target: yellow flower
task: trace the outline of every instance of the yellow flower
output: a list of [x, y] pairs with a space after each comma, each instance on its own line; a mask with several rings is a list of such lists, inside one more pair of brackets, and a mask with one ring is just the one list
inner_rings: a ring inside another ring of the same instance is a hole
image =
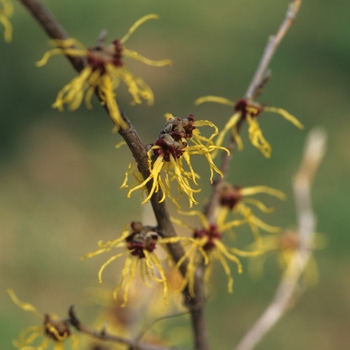
[[148, 65], [159, 67], [172, 64], [171, 60], [154, 61], [144, 57], [136, 52], [132, 50], [127, 49], [124, 44], [133, 32], [143, 23], [148, 20], [159, 18], [154, 14], [149, 14], [136, 21], [125, 36], [121, 40], [116, 39], [109, 45], [105, 47], [103, 44], [105, 34], [100, 38], [96, 47], [87, 49], [81, 43], [74, 39], [58, 40], [52, 40], [51, 43], [58, 47], [45, 53], [44, 57], [37, 64], [37, 66], [44, 66], [52, 55], [63, 54], [72, 57], [80, 57], [86, 59], [87, 64], [80, 74], [64, 87], [59, 93], [53, 106], [62, 112], [65, 103], [70, 110], [78, 109], [85, 95], [85, 102], [88, 108], [91, 108], [91, 99], [96, 89], [102, 102], [106, 105], [113, 120], [117, 131], [120, 127], [124, 129], [128, 127], [122, 117], [117, 103], [115, 91], [121, 80], [126, 84], [135, 104], [140, 104], [144, 98], [149, 104], [153, 103], [154, 97], [151, 88], [140, 78], [133, 75], [124, 64], [123, 58], [128, 57], [142, 62]]
[[13, 12], [13, 6], [10, 0], [0, 0], [0, 23], [3, 25], [4, 29], [4, 39], [7, 43], [12, 41], [12, 25], [9, 19], [12, 16]]
[[206, 102], [215, 102], [234, 107], [234, 113], [229, 120], [220, 134], [217, 140], [217, 145], [221, 145], [225, 136], [229, 130], [232, 130], [233, 137], [235, 138], [237, 145], [240, 150], [243, 148], [243, 144], [237, 129], [237, 125], [241, 120], [246, 120], [248, 124], [248, 132], [251, 143], [262, 152], [265, 157], [269, 158], [271, 155], [271, 147], [264, 137], [259, 125], [257, 118], [263, 111], [270, 112], [279, 114], [294, 125], [300, 129], [303, 129], [303, 125], [293, 116], [284, 109], [260, 105], [255, 102], [242, 99], [238, 100], [236, 103], [225, 98], [216, 96], [207, 96], [199, 98], [195, 102], [196, 105]]
[[128, 300], [128, 293], [130, 284], [135, 277], [139, 265], [142, 280], [148, 287], [151, 280], [163, 284], [164, 303], [167, 304], [168, 283], [165, 271], [160, 261], [154, 251], [158, 244], [174, 243], [184, 240], [191, 240], [190, 238], [182, 237], [160, 238], [155, 227], [143, 225], [141, 222], [133, 222], [126, 227], [118, 239], [104, 243], [101, 241], [98, 242], [99, 249], [95, 252], [91, 252], [82, 257], [82, 259], [89, 258], [105, 252], [109, 252], [112, 248], [122, 248], [124, 251], [114, 255], [105, 262], [100, 269], [98, 275], [100, 284], [102, 281], [102, 274], [105, 268], [116, 259], [125, 255], [128, 255], [121, 273], [121, 279], [119, 284], [113, 293], [114, 298], [117, 299], [118, 291], [122, 288], [124, 288], [122, 308], [125, 306]]
[[[65, 342], [68, 338], [71, 339], [73, 349], [78, 350], [78, 338], [70, 332], [70, 323], [66, 320], [60, 320], [54, 315], [45, 314], [43, 315], [31, 304], [20, 301], [12, 289], [8, 289], [8, 292], [13, 302], [24, 310], [31, 312], [38, 316], [42, 320], [42, 324], [39, 326], [33, 326], [25, 329], [19, 334], [19, 339], [13, 342], [14, 346], [22, 350], [42, 350], [48, 348], [52, 342], [53, 344], [53, 350], [63, 350], [64, 348]], [[43, 339], [40, 345], [35, 345], [37, 339], [42, 336]]]
[[252, 195], [263, 193], [276, 197], [282, 200], [286, 198], [285, 194], [278, 190], [265, 186], [256, 186], [243, 188], [239, 186], [233, 186], [228, 183], [223, 183], [220, 188], [219, 197], [219, 202], [220, 206], [217, 214], [219, 218], [218, 220], [225, 220], [229, 212], [232, 212], [242, 217], [249, 225], [254, 235], [257, 246], [261, 248], [261, 236], [260, 238], [259, 228], [265, 231], [273, 233], [280, 232], [280, 228], [275, 226], [271, 226], [267, 224], [253, 214], [252, 210], [248, 204], [252, 205], [259, 209], [262, 213], [270, 213], [274, 211], [274, 208], [268, 208], [260, 201], [253, 198], [246, 198]]
[[[186, 118], [175, 118], [170, 114], [165, 114], [168, 120], [153, 145], [149, 146], [148, 155], [148, 162], [150, 175], [146, 179], [141, 182], [137, 172], [135, 176], [136, 180], [139, 184], [130, 189], [128, 193], [128, 197], [136, 190], [140, 189], [145, 190], [147, 182], [152, 181], [152, 186], [142, 204], [146, 203], [151, 198], [153, 194], [161, 189], [163, 194], [160, 202], [164, 201], [168, 196], [179, 209], [180, 206], [175, 198], [171, 193], [171, 182], [176, 180], [180, 196], [183, 192], [187, 195], [190, 207], [194, 204], [198, 204], [193, 195], [201, 189], [193, 189], [190, 184], [190, 180], [196, 185], [198, 185], [197, 180], [199, 176], [193, 169], [191, 161], [191, 155], [200, 154], [205, 156], [209, 164], [210, 170], [210, 182], [212, 182], [214, 171], [222, 176], [222, 173], [213, 162], [211, 154], [215, 151], [220, 149], [229, 152], [224, 147], [214, 145], [213, 138], [218, 134], [218, 130], [214, 124], [205, 120], [201, 120], [195, 121], [193, 114]], [[209, 138], [202, 136], [196, 127], [209, 126], [214, 128], [214, 132]], [[121, 188], [127, 187], [128, 178], [130, 174], [135, 174], [132, 164], [130, 164]], [[187, 166], [187, 171], [184, 167], [184, 161]]]
[[225, 222], [223, 217], [218, 218], [218, 221], [214, 224], [209, 222], [203, 213], [196, 211], [192, 211], [179, 213], [190, 216], [196, 216], [200, 219], [201, 225], [201, 229], [194, 229], [178, 219], [172, 218], [173, 222], [177, 224], [185, 227], [191, 230], [194, 239], [196, 243], [191, 245], [184, 256], [177, 264], [179, 267], [188, 257], [187, 273], [185, 277], [185, 282], [184, 286], [188, 284], [190, 294], [194, 296], [194, 275], [197, 267], [203, 260], [206, 267], [204, 281], [208, 282], [210, 276], [212, 271], [212, 261], [217, 259], [222, 266], [227, 276], [228, 282], [227, 286], [229, 294], [233, 292], [233, 279], [228, 261], [232, 261], [237, 265], [238, 273], [242, 273], [242, 265], [238, 257], [246, 257], [255, 256], [261, 253], [259, 249], [248, 251], [243, 251], [234, 247], [228, 247], [222, 241], [224, 232], [228, 231], [233, 227], [242, 226], [246, 220], [236, 220]]
[[[280, 268], [284, 272], [286, 272], [296, 253], [299, 247], [299, 237], [297, 232], [291, 230], [287, 230], [279, 235], [269, 235], [262, 238], [262, 248], [265, 253], [276, 254]], [[316, 261], [313, 255], [311, 255], [307, 265], [303, 273], [303, 280], [305, 285], [312, 286], [316, 285], [318, 281], [318, 270]], [[263, 273], [263, 268], [267, 255], [263, 254], [257, 258], [250, 261], [250, 268], [251, 272], [254, 277], [262, 277]], [[307, 247], [312, 250], [325, 248], [326, 242], [325, 238], [319, 234], [314, 234], [314, 239], [311, 247]], [[254, 245], [252, 245], [248, 248], [254, 249]]]

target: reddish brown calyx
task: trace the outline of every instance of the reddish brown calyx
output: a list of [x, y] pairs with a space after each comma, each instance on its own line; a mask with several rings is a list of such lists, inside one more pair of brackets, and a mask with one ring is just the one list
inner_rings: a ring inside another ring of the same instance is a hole
[[131, 227], [132, 231], [130, 235], [125, 239], [127, 247], [131, 252], [131, 254], [140, 258], [146, 257], [144, 251], [153, 252], [156, 248], [156, 244], [158, 240], [158, 233], [154, 232], [154, 228], [149, 226], [145, 226], [140, 222], [132, 222]]
[[178, 142], [173, 139], [170, 135], [166, 134], [164, 134], [161, 138], [157, 139], [154, 144], [154, 145], [159, 147], [158, 148], [154, 148], [153, 151], [154, 155], [158, 156], [162, 155], [164, 160], [165, 161], [169, 162], [170, 160], [170, 155], [172, 155], [174, 159], [178, 159], [179, 158], [183, 155], [184, 149], [185, 148], [187, 147], [187, 143], [184, 143], [180, 141]]
[[192, 138], [193, 135], [193, 131], [195, 128], [194, 124], [193, 126], [195, 119], [194, 121], [194, 117], [191, 113], [188, 117], [183, 119], [183, 127], [185, 131], [185, 138]]
[[206, 243], [202, 248], [206, 251], [208, 251], [212, 250], [215, 246], [215, 240], [220, 240], [222, 239], [222, 235], [219, 231], [217, 226], [213, 224], [210, 224], [209, 228], [205, 229], [195, 230], [193, 236], [196, 239], [200, 239], [204, 237], [207, 237], [208, 241]]
[[117, 67], [119, 67], [123, 65], [122, 59], [123, 47], [123, 46], [118, 39], [117, 39], [113, 41], [114, 49], [113, 58], [112, 63]]
[[246, 119], [248, 114], [251, 117], [257, 117], [263, 110], [264, 106], [262, 106], [254, 102], [249, 102], [245, 99], [239, 99], [236, 103], [234, 107], [234, 110], [241, 113], [241, 117], [242, 119]]
[[220, 192], [219, 198], [219, 202], [221, 206], [226, 207], [231, 210], [243, 199], [241, 188], [240, 186], [231, 186], [227, 184], [225, 184], [222, 188]]
[[123, 47], [119, 40], [114, 40], [109, 46], [105, 47], [101, 45], [97, 46], [94, 48], [88, 48], [87, 64], [91, 67], [93, 71], [99, 70], [101, 73], [101, 75], [106, 73], [106, 64], [109, 63], [117, 67], [121, 67], [123, 64], [122, 59]]

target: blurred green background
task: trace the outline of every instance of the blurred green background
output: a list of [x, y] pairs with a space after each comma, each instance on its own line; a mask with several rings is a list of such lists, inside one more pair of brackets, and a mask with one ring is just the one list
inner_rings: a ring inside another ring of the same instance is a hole
[[[80, 256], [96, 249], [97, 240], [115, 238], [127, 222], [140, 219], [142, 215], [137, 192], [128, 200], [125, 191], [119, 189], [130, 157], [127, 148], [116, 150], [115, 146], [122, 138], [111, 132], [112, 124], [95, 98], [93, 110], [87, 110], [83, 105], [75, 112], [61, 113], [50, 108], [60, 88], [76, 75], [64, 57], [53, 57], [44, 68], [36, 68], [34, 64], [48, 48], [46, 36], [26, 11], [15, 1], [14, 40], [10, 45], [0, 40], [0, 245], [0, 349], [12, 349], [11, 342], [22, 328], [37, 323], [35, 317], [24, 312], [12, 303], [6, 292], [7, 287], [13, 288], [21, 299], [33, 303], [40, 310], [64, 315], [68, 306], [74, 303], [89, 320], [89, 311], [85, 311], [84, 290], [97, 286], [97, 270], [106, 257], [80, 262]], [[310, 0], [303, 3], [297, 20], [282, 43], [271, 64], [272, 78], [259, 100], [269, 105], [285, 108], [305, 125], [305, 131], [300, 131], [277, 115], [266, 114], [260, 123], [273, 148], [272, 159], [266, 160], [247, 140], [245, 127], [242, 131], [245, 150], [234, 155], [229, 177], [232, 182], [245, 186], [266, 185], [280, 189], [288, 195], [288, 201], [281, 203], [268, 197], [266, 203], [277, 206], [277, 210], [265, 220], [288, 229], [296, 226], [291, 180], [299, 164], [306, 135], [313, 126], [323, 126], [328, 132], [328, 149], [312, 189], [313, 205], [317, 218], [317, 231], [326, 234], [328, 247], [315, 253], [320, 275], [319, 285], [306, 293], [259, 345], [256, 349], [321, 349], [350, 349], [350, 236], [349, 232], [350, 182], [350, 83], [350, 29], [349, 24], [350, 2], [346, 0]], [[58, 1], [44, 1], [69, 33], [87, 46], [93, 45], [101, 29], [108, 28], [109, 40], [122, 36], [135, 20], [148, 13], [158, 13], [161, 20], [145, 23], [128, 41], [127, 46], [152, 59], [172, 58], [174, 67], [154, 68], [130, 61], [128, 66], [151, 86], [155, 94], [155, 106], [132, 106], [124, 85], [118, 89], [119, 100], [145, 143], [153, 142], [164, 122], [163, 116], [167, 111], [183, 118], [192, 112], [197, 119], [210, 119], [222, 128], [231, 111], [228, 107], [211, 104], [195, 107], [192, 101], [201, 96], [211, 94], [236, 100], [244, 94], [255, 70], [269, 35], [275, 33], [285, 14], [288, 0], [230, 0], [208, 1], [142, 0]], [[280, 274], [276, 260], [269, 259], [263, 280], [254, 281], [247, 272], [235, 276], [235, 294], [226, 294], [226, 279], [221, 268], [217, 269], [212, 283], [218, 288], [208, 303], [207, 312], [212, 349], [232, 349], [244, 333], [262, 312], [272, 297]], [[119, 278], [109, 271], [106, 275], [106, 283], [113, 286]], [[210, 188], [205, 184], [199, 198], [203, 205]]]

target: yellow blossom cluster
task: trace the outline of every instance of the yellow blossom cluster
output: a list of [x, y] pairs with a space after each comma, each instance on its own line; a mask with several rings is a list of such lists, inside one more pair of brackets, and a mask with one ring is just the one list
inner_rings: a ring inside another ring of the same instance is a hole
[[[259, 228], [269, 232], [279, 232], [281, 228], [268, 225], [254, 215], [252, 208], [248, 205], [253, 205], [263, 212], [268, 213], [272, 212], [273, 208], [266, 207], [262, 202], [252, 198], [245, 198], [253, 195], [263, 193], [271, 195], [283, 200], [286, 196], [281, 192], [275, 189], [264, 186], [249, 187], [243, 188], [225, 183], [220, 187], [219, 200], [219, 205], [216, 211], [214, 220], [211, 223], [204, 214], [198, 211], [181, 212], [181, 214], [189, 216], [195, 216], [199, 218], [201, 224], [200, 228], [193, 229], [184, 222], [175, 218], [171, 219], [177, 224], [191, 230], [193, 238], [196, 240], [196, 244], [192, 244], [188, 249], [185, 255], [177, 264], [179, 266], [188, 258], [187, 273], [184, 280], [184, 285], [188, 284], [190, 292], [194, 295], [194, 276], [196, 268], [202, 263], [206, 267], [205, 276], [207, 282], [211, 274], [213, 260], [218, 260], [222, 266], [228, 278], [228, 291], [232, 294], [233, 280], [228, 262], [229, 261], [236, 263], [239, 273], [242, 273], [242, 267], [239, 257], [254, 257], [260, 255], [264, 252], [264, 247], [259, 232]], [[226, 245], [225, 233], [230, 231], [232, 228], [242, 226], [248, 224], [254, 236], [254, 245], [251, 245], [247, 251], [239, 249], [234, 246]], [[232, 212], [236, 216], [233, 218], [229, 218], [228, 214]]]
[[[134, 175], [137, 184], [130, 189], [128, 193], [128, 197], [136, 190], [146, 190], [146, 187], [149, 183], [148, 194], [141, 204], [143, 204], [150, 200], [153, 194], [161, 190], [163, 195], [159, 202], [164, 202], [166, 197], [170, 198], [177, 207], [180, 208], [177, 199], [171, 194], [171, 182], [176, 181], [179, 194], [185, 193], [188, 198], [190, 208], [194, 204], [198, 204], [194, 197], [194, 193], [199, 192], [201, 189], [195, 189], [191, 187], [190, 182], [198, 186], [197, 180], [199, 176], [193, 169], [191, 161], [191, 156], [197, 154], [204, 155], [208, 162], [210, 170], [210, 182], [212, 183], [214, 172], [222, 176], [222, 173], [213, 162], [211, 154], [218, 149], [228, 152], [224, 147], [214, 145], [213, 139], [218, 133], [217, 127], [209, 121], [205, 120], [195, 120], [193, 115], [190, 115], [186, 118], [176, 118], [170, 114], [166, 114], [167, 122], [154, 143], [149, 148], [148, 153], [148, 162], [149, 176], [143, 180], [140, 176], [138, 171], [133, 168], [131, 163], [125, 177], [125, 179], [121, 187], [126, 189], [130, 174]], [[204, 126], [208, 126], [214, 129], [213, 134], [209, 137], [203, 137], [197, 128]], [[186, 164], [187, 168], [185, 168], [184, 163]]]
[[159, 18], [154, 14], [149, 14], [136, 21], [123, 38], [119, 40], [117, 39], [107, 46], [104, 45], [104, 34], [99, 40], [97, 46], [90, 48], [86, 48], [77, 40], [72, 38], [64, 40], [52, 40], [51, 45], [58, 47], [45, 53], [44, 57], [37, 64], [38, 67], [45, 65], [51, 56], [61, 54], [71, 57], [78, 57], [86, 60], [86, 65], [82, 70], [78, 76], [69, 83], [59, 92], [53, 107], [61, 111], [63, 110], [63, 106], [68, 105], [69, 110], [75, 110], [80, 106], [83, 98], [88, 108], [91, 108], [91, 99], [93, 94], [97, 93], [101, 101], [107, 108], [115, 126], [115, 130], [124, 129], [128, 127], [127, 123], [123, 120], [119, 107], [116, 101], [116, 96], [115, 91], [122, 80], [126, 84], [131, 95], [134, 103], [138, 104], [145, 100], [152, 105], [154, 98], [153, 93], [150, 87], [140, 78], [133, 75], [124, 64], [124, 57], [128, 57], [142, 62], [148, 65], [159, 67], [172, 64], [171, 60], [167, 59], [158, 61], [151, 60], [143, 56], [132, 50], [127, 49], [124, 45], [131, 35], [140, 25], [149, 20]]
[[31, 304], [20, 301], [12, 289], [8, 289], [8, 292], [13, 302], [25, 311], [31, 312], [41, 319], [41, 325], [25, 328], [20, 334], [18, 339], [13, 342], [14, 346], [21, 350], [43, 350], [48, 348], [53, 343], [53, 350], [64, 350], [69, 339], [71, 342], [71, 348], [74, 350], [79, 350], [79, 344], [77, 336], [71, 333], [69, 321], [58, 319], [57, 315], [47, 314], [42, 314]]
[[140, 275], [146, 286], [149, 286], [149, 282], [163, 283], [163, 288], [164, 302], [167, 303], [168, 283], [165, 271], [155, 251], [158, 246], [181, 241], [195, 241], [188, 237], [178, 237], [162, 238], [157, 232], [155, 227], [144, 225], [140, 222], [133, 222], [126, 226], [120, 237], [114, 240], [105, 242], [98, 242], [99, 249], [93, 252], [86, 254], [82, 259], [90, 258], [99, 254], [107, 252], [115, 248], [121, 248], [121, 252], [109, 258], [101, 267], [98, 274], [100, 283], [102, 283], [102, 273], [107, 266], [115, 260], [123, 256], [127, 256], [121, 274], [121, 278], [119, 284], [113, 293], [114, 298], [117, 298], [119, 290], [124, 288], [123, 297], [123, 301], [122, 308], [126, 305], [128, 298], [129, 287], [136, 275], [138, 268], [140, 271]]
[[241, 121], [246, 120], [248, 124], [248, 132], [251, 143], [260, 150], [263, 155], [268, 158], [271, 156], [271, 147], [264, 137], [258, 122], [257, 117], [263, 112], [270, 112], [279, 114], [284, 118], [300, 129], [304, 126], [293, 116], [285, 110], [280, 108], [263, 106], [255, 102], [249, 101], [245, 99], [239, 99], [236, 103], [225, 98], [217, 96], [210, 96], [212, 95], [199, 98], [194, 103], [198, 105], [207, 102], [214, 102], [230, 106], [234, 108], [234, 113], [228, 121], [218, 137], [216, 144], [221, 145], [227, 133], [231, 130], [238, 147], [241, 151], [243, 144], [238, 132], [237, 127]]
[[[172, 217], [173, 222], [190, 230], [191, 234], [187, 236], [177, 236], [164, 239], [156, 227], [144, 225], [140, 222], [134, 222], [126, 226], [120, 237], [115, 240], [98, 243], [99, 249], [85, 255], [83, 259], [92, 257], [116, 248], [123, 250], [109, 258], [101, 267], [99, 273], [99, 281], [102, 282], [102, 274], [105, 268], [116, 259], [127, 256], [121, 274], [120, 282], [113, 294], [116, 299], [120, 289], [124, 289], [122, 306], [126, 306], [130, 286], [139, 268], [142, 280], [148, 285], [150, 281], [163, 284], [165, 304], [167, 302], [168, 284], [165, 270], [155, 251], [157, 246], [172, 243], [181, 242], [186, 248], [186, 252], [176, 264], [176, 268], [180, 268], [182, 264], [186, 264], [186, 274], [183, 278], [181, 290], [188, 285], [190, 294], [194, 297], [194, 279], [196, 268], [203, 263], [206, 269], [205, 276], [205, 282], [209, 280], [212, 271], [213, 261], [217, 260], [222, 266], [228, 278], [228, 292], [233, 293], [233, 279], [229, 263], [233, 262], [237, 265], [238, 273], [242, 273], [242, 266], [239, 257], [252, 257], [262, 254], [264, 249], [258, 228], [266, 231], [275, 233], [280, 231], [279, 227], [271, 226], [265, 223], [254, 215], [250, 204], [266, 214], [272, 212], [274, 208], [268, 208], [260, 201], [249, 197], [256, 194], [263, 193], [282, 199], [286, 196], [278, 190], [264, 186], [249, 187], [243, 188], [225, 183], [220, 187], [219, 205], [213, 222], [209, 222], [205, 215], [199, 211], [179, 212], [184, 215], [198, 217], [201, 224], [199, 228], [193, 228], [184, 222]], [[246, 251], [226, 243], [225, 233], [245, 224], [249, 225], [254, 235], [254, 244]], [[231, 211], [238, 218], [228, 218]], [[194, 133], [189, 126], [187, 133]]]
[[[261, 278], [263, 275], [263, 269], [265, 261], [270, 255], [274, 255], [278, 262], [280, 268], [283, 273], [293, 275], [295, 272], [290, 270], [291, 263], [298, 252], [300, 242], [300, 238], [297, 231], [288, 229], [277, 235], [276, 234], [272, 234], [264, 236], [261, 241], [263, 250], [266, 254], [262, 255], [255, 259], [251, 259], [249, 265], [251, 274], [253, 278]], [[318, 282], [318, 270], [315, 257], [312, 254], [302, 275], [302, 282], [307, 286], [315, 286]], [[307, 247], [312, 250], [323, 249], [327, 243], [325, 238], [322, 234], [316, 233], [313, 241], [310, 247]], [[256, 249], [256, 244], [254, 243], [249, 246], [249, 249]]]

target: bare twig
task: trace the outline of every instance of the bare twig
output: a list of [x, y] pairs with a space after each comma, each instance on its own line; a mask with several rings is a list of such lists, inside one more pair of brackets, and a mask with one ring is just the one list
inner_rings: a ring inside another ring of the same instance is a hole
[[77, 329], [78, 331], [86, 334], [96, 339], [106, 341], [115, 342], [127, 345], [134, 350], [174, 350], [177, 348], [171, 348], [149, 344], [144, 343], [140, 343], [139, 340], [132, 340], [122, 337], [110, 334], [104, 329], [98, 331], [84, 325], [78, 318], [76, 314], [73, 305], [69, 309], [69, 321], [73, 327]]
[[[195, 275], [195, 288], [196, 292], [195, 297], [191, 297], [186, 288], [184, 291], [185, 303], [189, 310], [191, 315], [195, 341], [195, 348], [199, 350], [208, 350], [208, 339], [203, 309], [204, 305], [204, 299], [201, 287], [202, 283], [202, 274]], [[42, 3], [38, 0], [19, 0], [28, 10], [42, 27], [51, 39], [67, 39], [69, 36], [60, 24]], [[129, 147], [141, 173], [145, 180], [149, 176], [148, 163], [148, 159], [145, 147], [126, 115], [122, 113], [123, 118], [129, 126], [126, 130], [119, 129], [119, 133], [124, 139]], [[152, 196], [151, 201], [152, 206], [159, 228], [165, 237], [171, 237], [176, 236], [176, 231], [170, 219], [170, 216], [165, 202], [159, 203], [162, 196], [161, 189]], [[175, 262], [178, 262], [185, 253], [181, 243], [166, 244], [170, 254]], [[85, 66], [86, 62], [83, 59], [66, 56], [69, 60], [76, 71], [80, 72]], [[181, 264], [180, 269], [181, 273], [185, 276], [187, 267], [187, 260]], [[152, 181], [149, 181], [146, 185], [149, 191], [152, 186]], [[96, 97], [101, 98], [96, 90]], [[108, 114], [106, 104], [103, 105]]]
[[[288, 30], [295, 20], [301, 4], [301, 0], [293, 0], [289, 5], [286, 15], [276, 34], [276, 35], [270, 37], [264, 51], [256, 71], [250, 84], [245, 94], [245, 99], [252, 100], [256, 99], [261, 94], [264, 87], [270, 78], [271, 72], [267, 69], [278, 46]], [[219, 176], [216, 176], [213, 185], [209, 202], [205, 208], [204, 213], [210, 222], [213, 220], [214, 212], [218, 202], [220, 184], [222, 183], [223, 178]], [[236, 146], [236, 142], [232, 134], [226, 147], [230, 152], [231, 154], [223, 153], [220, 169], [222, 173], [226, 176], [228, 172], [229, 166], [232, 156], [232, 152]], [[240, 119], [236, 126], [238, 132], [243, 124], [243, 119]]]
[[254, 348], [268, 331], [272, 328], [288, 309], [295, 294], [299, 286], [298, 282], [307, 264], [312, 253], [311, 248], [316, 225], [311, 204], [310, 188], [315, 174], [324, 154], [326, 139], [325, 131], [321, 129], [314, 129], [309, 133], [303, 159], [300, 167], [294, 179], [293, 184], [298, 225], [299, 244], [298, 248], [283, 277], [278, 287], [274, 298], [263, 314], [246, 334], [242, 339], [235, 350], [250, 350]]
[[299, 10], [301, 4], [301, 0], [293, 0], [290, 4], [287, 11], [286, 15], [280, 27], [275, 35], [270, 37], [266, 46], [261, 60], [250, 84], [245, 95], [245, 99], [252, 99], [256, 98], [255, 94], [264, 79], [265, 73], [278, 46], [283, 38], [290, 27], [294, 22], [297, 14]]
[[140, 341], [144, 336], [156, 323], [169, 319], [182, 316], [188, 315], [188, 311], [184, 311], [186, 312], [181, 312], [179, 313], [162, 316], [157, 318], [153, 320], [144, 327], [139, 333], [136, 337], [135, 340]]

